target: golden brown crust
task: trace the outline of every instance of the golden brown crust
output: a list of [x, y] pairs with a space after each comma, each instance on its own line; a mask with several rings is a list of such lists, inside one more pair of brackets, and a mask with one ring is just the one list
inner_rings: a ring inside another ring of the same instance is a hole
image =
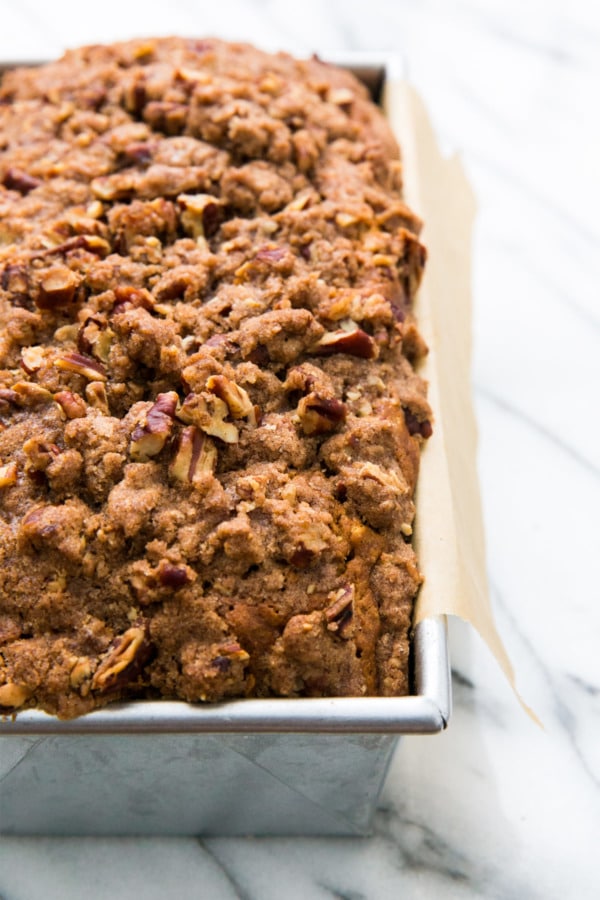
[[410, 540], [420, 443], [432, 432], [425, 386], [413, 369], [425, 349], [410, 312], [425, 260], [417, 218], [403, 203], [397, 146], [383, 118], [351, 75], [322, 63], [264, 54], [249, 46], [171, 38], [73, 50], [55, 64], [6, 74], [0, 97], [0, 712], [35, 705], [67, 718], [124, 696], [164, 696], [196, 701], [239, 696], [396, 694], [406, 692], [409, 618], [420, 578]]

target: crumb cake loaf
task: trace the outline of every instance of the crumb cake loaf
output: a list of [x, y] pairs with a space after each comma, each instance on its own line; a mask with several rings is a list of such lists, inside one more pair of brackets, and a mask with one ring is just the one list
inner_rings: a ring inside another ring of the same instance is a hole
[[408, 691], [409, 632], [413, 602], [421, 580], [411, 542], [414, 491], [421, 445], [432, 433], [424, 383], [414, 370], [426, 349], [410, 312], [425, 260], [418, 219], [403, 202], [401, 162], [390, 128], [354, 77], [316, 59], [300, 61], [241, 45], [176, 38], [79, 48], [49, 66], [8, 72], [0, 87], [0, 714], [35, 706], [67, 719], [117, 699], [136, 697], [213, 701], [234, 697], [399, 695]]

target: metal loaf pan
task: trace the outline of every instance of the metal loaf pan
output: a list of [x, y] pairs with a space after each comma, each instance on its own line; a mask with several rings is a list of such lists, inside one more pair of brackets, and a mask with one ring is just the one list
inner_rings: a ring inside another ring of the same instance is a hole
[[[5, 834], [104, 835], [130, 834], [199, 835], [358, 835], [367, 834], [398, 735], [431, 734], [445, 729], [450, 715], [451, 697], [446, 619], [439, 617], [424, 620], [414, 630], [412, 649], [412, 695], [393, 698], [252, 699], [202, 706], [179, 702], [141, 701], [115, 705], [66, 722], [32, 709], [0, 722], [0, 832]], [[351, 69], [367, 86], [378, 103], [386, 80], [400, 76], [397, 59], [348, 54], [327, 59]]]

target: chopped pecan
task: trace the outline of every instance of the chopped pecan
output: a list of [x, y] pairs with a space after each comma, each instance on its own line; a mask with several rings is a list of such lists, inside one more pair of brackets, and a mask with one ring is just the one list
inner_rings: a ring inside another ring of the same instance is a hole
[[40, 385], [30, 382], [17, 382], [8, 389], [0, 389], [0, 399], [13, 405], [23, 408], [29, 408], [47, 403], [52, 399], [52, 394]]
[[91, 381], [107, 381], [107, 376], [104, 366], [96, 360], [84, 354], [74, 351], [57, 357], [54, 361], [53, 365], [63, 371], [72, 372], [82, 376]]
[[176, 392], [172, 391], [158, 395], [155, 402], [135, 428], [131, 437], [130, 454], [133, 459], [139, 461], [145, 461], [159, 453], [163, 448], [172, 431], [173, 424], [179, 398]]
[[336, 216], [336, 223], [342, 228], [348, 228], [354, 225], [359, 223], [360, 219], [358, 217], [347, 212], [339, 212]]
[[122, 285], [114, 288], [115, 298], [115, 305], [112, 311], [117, 314], [125, 311], [129, 307], [146, 309], [150, 313], [154, 307], [154, 301], [152, 295], [145, 289], [136, 288], [132, 286]]
[[192, 90], [195, 84], [208, 84], [210, 81], [210, 77], [207, 73], [200, 70], [187, 68], [182, 66], [178, 66], [174, 74], [177, 81], [183, 83], [188, 90]]
[[148, 102], [145, 106], [144, 111], [144, 119], [152, 126], [153, 130], [163, 132], [168, 135], [176, 135], [181, 134], [185, 126], [188, 110], [187, 106], [183, 104], [173, 102], [157, 100]]
[[349, 631], [353, 616], [354, 585], [348, 584], [329, 594], [329, 599], [333, 601], [324, 611], [328, 630], [333, 632], [341, 638], [346, 639], [350, 636]]
[[27, 458], [26, 473], [35, 472], [44, 472], [58, 455], [60, 451], [58, 446], [36, 437], [27, 440], [22, 447]]
[[94, 673], [91, 684], [91, 690], [103, 693], [119, 690], [135, 684], [140, 678], [146, 665], [150, 662], [156, 650], [149, 637], [149, 631], [147, 623], [141, 622], [134, 625], [113, 641], [107, 653]]
[[125, 146], [122, 153], [123, 158], [126, 163], [138, 165], [142, 166], [146, 166], [150, 164], [157, 146], [156, 142], [142, 141], [135, 141]]
[[229, 409], [231, 416], [235, 419], [247, 418], [251, 425], [256, 425], [256, 411], [246, 391], [225, 376], [217, 375], [208, 377], [206, 388], [226, 403]]
[[84, 696], [89, 692], [89, 680], [91, 677], [92, 671], [90, 659], [87, 657], [77, 657], [69, 674], [69, 681], [72, 688], [79, 689], [80, 693]]
[[334, 398], [324, 398], [317, 393], [313, 392], [300, 399], [297, 410], [303, 432], [307, 435], [316, 435], [329, 433], [335, 430], [346, 421], [347, 411], [345, 404]]
[[40, 346], [31, 346], [27, 347], [23, 347], [21, 351], [21, 366], [26, 373], [30, 375], [41, 368], [44, 362], [44, 348]]
[[81, 234], [72, 237], [63, 242], [39, 251], [34, 255], [37, 257], [44, 257], [59, 254], [63, 255], [77, 249], [84, 249], [103, 258], [111, 252], [110, 244], [103, 238], [94, 234]]
[[[76, 207], [71, 211], [66, 213], [66, 217], [70, 227], [75, 233], [75, 237], [80, 236], [87, 239], [94, 237], [100, 238], [103, 240], [108, 232], [104, 223], [99, 221], [99, 216], [89, 215], [89, 210], [95, 211], [93, 204], [90, 204], [86, 210], [81, 207]], [[101, 202], [97, 201], [101, 217], [103, 213], [103, 208]], [[89, 249], [90, 245], [87, 240], [85, 244], [82, 241], [81, 246]], [[106, 251], [110, 252], [110, 247], [106, 243]]]
[[11, 710], [19, 708], [31, 697], [32, 693], [31, 689], [24, 685], [16, 683], [6, 683], [0, 687], [0, 714], [6, 709]]
[[231, 667], [231, 662], [230, 658], [224, 655], [220, 654], [211, 660], [211, 666], [216, 669], [221, 673], [225, 673], [229, 671]]
[[100, 317], [89, 316], [82, 325], [79, 330], [77, 337], [78, 350], [83, 353], [88, 354], [92, 354], [103, 362], [107, 362], [109, 357], [110, 349], [114, 336], [112, 329], [108, 328], [105, 321]]
[[81, 396], [70, 391], [66, 390], [54, 394], [54, 401], [60, 405], [68, 419], [83, 418], [86, 413], [86, 406], [85, 402]]
[[365, 359], [375, 359], [378, 354], [378, 349], [374, 340], [364, 331], [358, 327], [349, 331], [341, 329], [324, 334], [311, 351], [317, 355], [328, 355], [342, 353]]
[[308, 568], [312, 562], [315, 556], [315, 552], [305, 546], [303, 542], [300, 542], [291, 557], [289, 561], [291, 565], [298, 569], [303, 570]]
[[5, 174], [2, 182], [5, 187], [10, 190], [15, 190], [23, 195], [27, 195], [31, 191], [40, 186], [43, 183], [38, 179], [15, 167], [10, 167]]
[[286, 255], [286, 250], [284, 247], [272, 246], [264, 246], [258, 250], [254, 258], [257, 261], [265, 262], [270, 264], [280, 262]]
[[318, 202], [318, 196], [312, 188], [310, 188], [299, 193], [285, 208], [284, 212], [295, 211], [301, 211], [316, 201]]
[[258, 250], [254, 257], [243, 263], [235, 272], [235, 283], [239, 284], [252, 279], [253, 274], [259, 272], [268, 273], [273, 267], [287, 258], [286, 268], [293, 263], [287, 252], [286, 248], [275, 245], [265, 245]]
[[145, 83], [140, 76], [140, 79], [131, 84], [126, 88], [124, 97], [126, 108], [137, 116], [141, 114], [147, 101], [147, 95]]
[[14, 406], [18, 406], [18, 395], [13, 389], [9, 388], [0, 388], [0, 404], [5, 404]]
[[212, 394], [197, 394], [189, 393], [177, 415], [183, 422], [195, 425], [207, 434], [217, 437], [227, 443], [236, 443], [239, 439], [239, 433], [237, 427], [232, 423], [224, 421], [230, 413], [228, 405], [220, 398]]
[[180, 194], [177, 199], [178, 204], [182, 207], [181, 222], [185, 230], [195, 239], [211, 237], [218, 229], [223, 217], [223, 203], [212, 195], [202, 194]]
[[8, 487], [14, 485], [17, 481], [17, 464], [14, 460], [4, 465], [0, 466], [0, 488]]
[[23, 265], [16, 264], [12, 264], [6, 266], [2, 271], [2, 275], [0, 283], [3, 289], [9, 292], [12, 296], [12, 302], [16, 304], [25, 304], [28, 299], [29, 293], [29, 278], [27, 270]]
[[392, 467], [384, 467], [370, 461], [365, 461], [358, 464], [361, 480], [370, 479], [389, 487], [397, 491], [403, 492], [405, 488], [403, 480]]
[[190, 569], [186, 566], [176, 566], [163, 559], [158, 566], [158, 579], [163, 586], [175, 589], [179, 589], [187, 584], [192, 580], [190, 576]]
[[35, 300], [37, 307], [43, 310], [51, 310], [67, 306], [73, 301], [80, 279], [75, 272], [65, 266], [55, 266], [43, 274], [39, 286], [39, 291]]
[[328, 549], [328, 543], [323, 539], [323, 535], [318, 526], [310, 523], [303, 526], [295, 547], [289, 558], [290, 563], [295, 569], [304, 570], [308, 568], [319, 554]]
[[404, 416], [409, 434], [413, 436], [418, 435], [426, 439], [432, 436], [433, 431], [431, 422], [427, 419], [420, 421], [414, 413], [408, 407], [403, 407]]
[[47, 403], [53, 399], [51, 393], [40, 385], [32, 382], [19, 382], [13, 385], [13, 389], [17, 392], [21, 405], [25, 407], [31, 407]]
[[90, 185], [92, 192], [96, 198], [102, 201], [113, 201], [117, 199], [128, 199], [135, 196], [136, 179], [130, 174], [130, 170], [127, 170], [122, 173], [118, 173], [111, 175], [100, 176], [92, 181]]
[[355, 98], [353, 92], [347, 88], [338, 88], [336, 89], [330, 89], [328, 96], [328, 101], [340, 107], [345, 111], [349, 111], [352, 104]]
[[232, 661], [237, 660], [241, 662], [246, 662], [250, 657], [248, 653], [236, 642], [232, 642], [222, 645], [218, 649], [218, 655], [211, 660], [211, 665], [215, 668], [224, 673], [230, 670]]
[[90, 203], [86, 209], [86, 213], [90, 218], [95, 219], [100, 219], [104, 214], [104, 206], [100, 201], [96, 200]]
[[216, 448], [213, 442], [195, 426], [188, 426], [181, 431], [175, 457], [169, 469], [170, 474], [173, 479], [185, 483], [193, 483], [201, 479], [202, 473], [213, 472], [216, 466], [217, 456]]
[[91, 407], [100, 411], [105, 415], [110, 415], [110, 411], [107, 392], [104, 382], [96, 381], [87, 384], [85, 390], [86, 398]]

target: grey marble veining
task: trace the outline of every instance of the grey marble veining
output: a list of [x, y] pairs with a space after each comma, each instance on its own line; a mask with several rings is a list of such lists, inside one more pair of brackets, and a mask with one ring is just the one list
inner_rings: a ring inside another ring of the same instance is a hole
[[54, 56], [68, 45], [157, 33], [210, 34], [251, 40], [269, 49], [397, 51], [427, 103], [444, 149], [460, 150], [480, 203], [474, 250], [475, 399], [480, 429], [480, 466], [494, 609], [524, 695], [546, 725], [542, 731], [526, 718], [480, 640], [459, 622], [452, 625], [455, 712], [449, 730], [441, 736], [403, 739], [388, 778], [372, 839], [0, 839], [0, 897], [4, 900], [99, 898], [241, 898], [245, 900], [378, 900], [382, 898], [506, 898], [518, 900], [587, 900], [600, 896], [597, 848], [600, 835], [600, 551], [600, 421], [597, 396], [600, 385], [600, 218], [600, 118], [597, 113], [600, 79], [600, 6], [583, 0], [453, 2], [272, 0], [207, 3], [179, 0], [124, 3], [106, 0], [96, 9], [62, 0], [0, 0], [0, 58], [34, 59]]

